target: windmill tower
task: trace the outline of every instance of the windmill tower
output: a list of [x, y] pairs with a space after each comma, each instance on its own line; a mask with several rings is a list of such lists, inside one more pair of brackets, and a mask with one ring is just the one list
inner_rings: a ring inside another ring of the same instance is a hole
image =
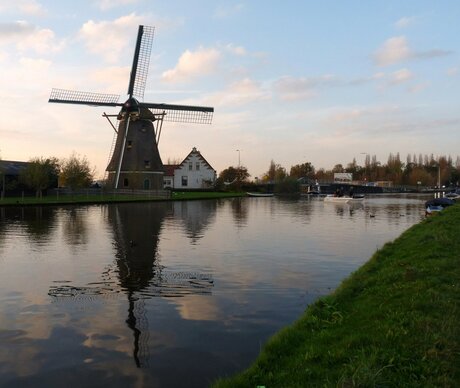
[[[108, 119], [115, 131], [116, 140], [107, 168], [109, 185], [114, 188], [145, 189], [151, 189], [158, 190], [163, 188], [163, 166], [159, 152], [158, 147], [163, 121], [204, 124], [211, 124], [214, 109], [209, 107], [142, 102], [146, 84], [154, 33], [154, 27], [140, 25], [139, 27], [133, 61], [128, 88], [128, 99], [123, 103], [118, 103], [120, 95], [76, 91], [53, 88], [48, 102], [59, 103], [113, 107], [122, 107], [118, 115], [103, 115]], [[119, 125], [113, 125], [110, 120], [110, 116], [116, 116]]]

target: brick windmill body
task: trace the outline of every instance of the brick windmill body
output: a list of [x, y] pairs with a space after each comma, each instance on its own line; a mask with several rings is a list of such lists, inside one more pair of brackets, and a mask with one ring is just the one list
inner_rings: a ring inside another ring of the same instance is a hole
[[[49, 102], [96, 106], [121, 107], [120, 112], [116, 115], [103, 114], [109, 121], [115, 132], [116, 140], [113, 144], [107, 168], [108, 178], [108, 186], [117, 189], [122, 188], [135, 189], [158, 190], [163, 188], [163, 176], [164, 170], [158, 147], [163, 121], [205, 124], [211, 124], [214, 109], [209, 107], [142, 102], [146, 85], [151, 49], [153, 41], [154, 28], [140, 25], [139, 27], [128, 89], [128, 100], [123, 103], [118, 103], [119, 95], [85, 92], [57, 89], [52, 90]], [[117, 124], [113, 124], [110, 117], [117, 117]]]

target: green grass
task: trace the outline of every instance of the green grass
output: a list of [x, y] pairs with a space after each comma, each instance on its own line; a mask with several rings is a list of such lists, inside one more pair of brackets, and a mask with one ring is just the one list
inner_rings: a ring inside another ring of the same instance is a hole
[[72, 195], [48, 196], [40, 198], [34, 197], [7, 197], [3, 199], [0, 199], [0, 206], [44, 205], [82, 204], [106, 203], [127, 202], [131, 202], [177, 200], [215, 199], [220, 198], [237, 197], [246, 195], [245, 193], [225, 192], [173, 192], [170, 198], [158, 198], [145, 196], [127, 195]]
[[393, 242], [387, 244], [380, 250], [363, 266], [342, 283], [334, 293], [317, 301], [309, 307], [298, 321], [273, 336], [264, 347], [256, 362], [245, 371], [231, 378], [217, 381], [213, 388], [235, 387], [458, 387], [460, 382], [460, 205], [450, 207], [412, 227]]

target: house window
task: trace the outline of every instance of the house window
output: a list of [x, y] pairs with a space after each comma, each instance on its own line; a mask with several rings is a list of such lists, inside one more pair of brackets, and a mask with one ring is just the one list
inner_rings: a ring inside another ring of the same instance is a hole
[[191, 162], [189, 162], [189, 171], [192, 171], [193, 165], [193, 163]]
[[145, 160], [144, 163], [144, 167], [146, 168], [150, 168], [150, 161], [149, 160]]
[[150, 188], [150, 179], [145, 179], [144, 182], [144, 188], [145, 190], [149, 190]]
[[129, 185], [129, 181], [128, 178], [124, 178], [123, 182], [123, 186], [126, 187], [130, 186]]
[[189, 186], [188, 185], [188, 176], [182, 176], [181, 182], [183, 187]]
[[196, 162], [196, 170], [199, 171], [200, 169], [200, 162]]
[[129, 140], [127, 142], [127, 149], [131, 149], [132, 147], [132, 142], [133, 141]]

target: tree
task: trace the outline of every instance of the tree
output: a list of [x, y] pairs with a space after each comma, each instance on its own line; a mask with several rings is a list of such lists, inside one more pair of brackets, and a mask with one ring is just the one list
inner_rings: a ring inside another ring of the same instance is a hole
[[63, 185], [68, 187], [73, 190], [76, 188], [88, 187], [92, 183], [94, 175], [94, 169], [90, 168], [88, 160], [84, 156], [80, 159], [74, 152], [69, 158], [62, 161], [61, 169], [61, 173], [60, 177]]
[[169, 165], [180, 165], [182, 161], [183, 160], [177, 157], [168, 157], [167, 162], [166, 164]]
[[25, 184], [36, 191], [36, 197], [42, 197], [42, 191], [52, 187], [57, 187], [59, 171], [59, 163], [58, 159], [54, 157], [50, 158], [37, 157], [30, 160], [26, 168], [20, 173], [20, 180]]
[[219, 173], [219, 179], [226, 183], [233, 183], [237, 181], [243, 182], [244, 181], [250, 176], [246, 167], [243, 166], [237, 167], [230, 166]]
[[344, 172], [344, 169], [342, 164], [337, 164], [333, 167], [332, 172], [335, 173], [340, 173]]
[[297, 179], [296, 179], [292, 177], [285, 177], [284, 179], [277, 181], [274, 187], [274, 191], [277, 193], [288, 194], [295, 194], [300, 192], [300, 184]]
[[270, 182], [274, 182], [282, 180], [286, 178], [287, 174], [285, 168], [280, 165], [281, 164], [277, 164], [272, 160], [271, 160], [269, 168], [269, 170], [264, 174], [263, 181]]
[[291, 167], [289, 177], [298, 178], [296, 179], [305, 177], [309, 178], [313, 178], [315, 174], [315, 169], [313, 165], [309, 162], [305, 162], [307, 163], [299, 164], [295, 165]]

